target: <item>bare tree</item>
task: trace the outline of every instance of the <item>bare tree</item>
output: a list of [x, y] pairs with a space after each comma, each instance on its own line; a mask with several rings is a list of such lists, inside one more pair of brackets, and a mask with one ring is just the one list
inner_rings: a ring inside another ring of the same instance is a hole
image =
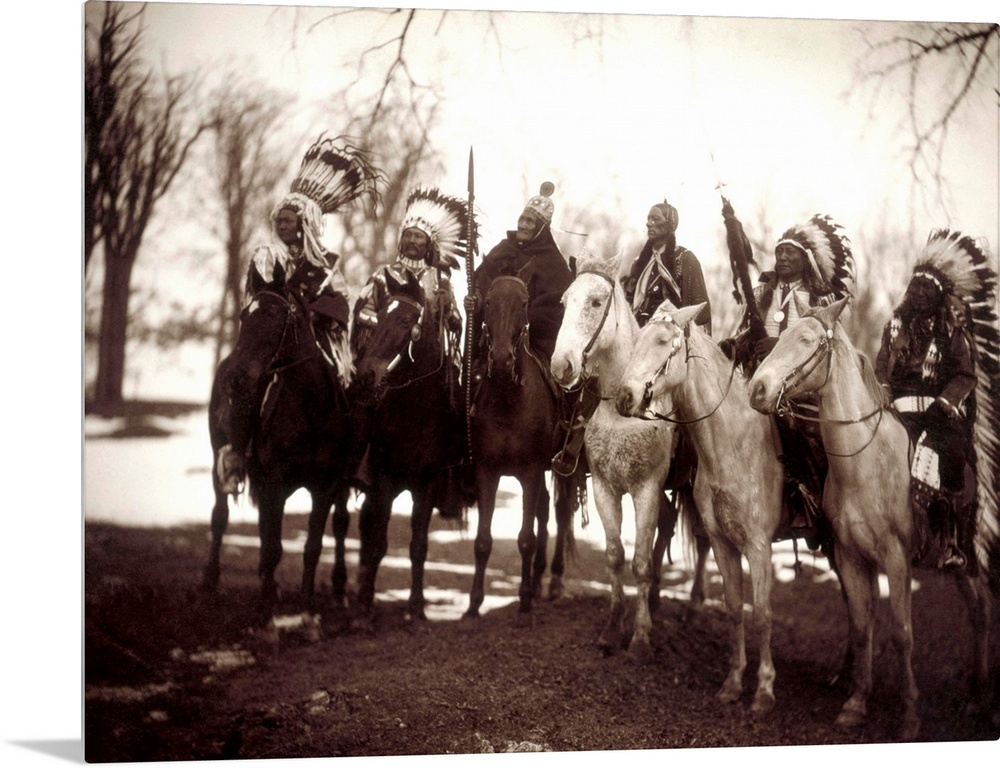
[[249, 242], [260, 221], [266, 221], [273, 192], [287, 173], [292, 155], [274, 139], [293, 99], [268, 90], [260, 82], [242, 82], [235, 73], [224, 79], [225, 84], [211, 95], [208, 120], [214, 138], [215, 186], [222, 210], [225, 268], [217, 315], [215, 366], [234, 344], [238, 333]]
[[[98, 231], [103, 245], [104, 270], [97, 377], [95, 387], [95, 407], [118, 404], [122, 397], [131, 273], [156, 202], [166, 193], [204, 126], [183, 129], [185, 100], [195, 85], [191, 77], [167, 77], [160, 88], [156, 85], [151, 71], [144, 69], [140, 57], [142, 9], [129, 16], [123, 4], [101, 4], [103, 15], [99, 24], [87, 25], [85, 60], [85, 105], [94, 107], [100, 120], [90, 123], [94, 151], [86, 160], [92, 218], [90, 248]], [[91, 152], [91, 136], [87, 136], [87, 152]], [[102, 129], [96, 133], [97, 121]]]
[[916, 183], [930, 182], [940, 192], [945, 183], [942, 168], [950, 132], [963, 115], [986, 102], [998, 103], [997, 72], [1000, 27], [996, 24], [952, 23], [913, 23], [900, 32], [884, 36], [885, 25], [873, 24], [865, 34], [869, 49], [856, 63], [856, 75], [852, 89], [870, 93], [873, 117], [876, 110], [884, 111], [884, 97], [902, 93], [906, 105], [899, 126], [910, 137], [903, 151], [913, 179]]

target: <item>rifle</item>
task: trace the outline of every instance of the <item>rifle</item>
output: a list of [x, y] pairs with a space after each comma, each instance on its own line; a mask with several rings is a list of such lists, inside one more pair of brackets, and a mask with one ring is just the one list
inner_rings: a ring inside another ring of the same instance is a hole
[[[473, 216], [474, 194], [474, 164], [473, 149], [470, 145], [468, 168], [468, 197], [465, 266], [467, 282], [467, 296], [474, 296], [474, 256], [477, 249], [476, 238], [476, 230]], [[464, 383], [465, 410], [467, 445], [467, 456], [472, 459], [471, 393], [472, 357], [474, 341], [473, 312], [466, 312], [466, 318], [463, 379]]]

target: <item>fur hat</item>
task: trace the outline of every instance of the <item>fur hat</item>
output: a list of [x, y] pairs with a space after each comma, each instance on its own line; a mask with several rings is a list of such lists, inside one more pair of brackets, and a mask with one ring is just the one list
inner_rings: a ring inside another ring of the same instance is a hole
[[542, 183], [538, 194], [529, 199], [525, 206], [524, 212], [531, 212], [539, 217], [547, 224], [551, 224], [554, 209], [554, 205], [550, 197], [553, 193], [555, 188], [553, 183], [547, 181]]
[[854, 267], [851, 244], [843, 230], [830, 216], [817, 214], [803, 224], [797, 225], [786, 230], [776, 244], [775, 249], [784, 244], [789, 244], [803, 251], [811, 268], [812, 277], [815, 287], [824, 293], [833, 292], [840, 298], [851, 294], [851, 284], [854, 279]]

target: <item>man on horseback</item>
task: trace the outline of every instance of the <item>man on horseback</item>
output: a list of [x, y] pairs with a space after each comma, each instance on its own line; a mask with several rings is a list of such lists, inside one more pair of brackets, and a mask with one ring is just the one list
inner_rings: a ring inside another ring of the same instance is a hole
[[[451, 270], [460, 267], [458, 256], [464, 253], [464, 238], [468, 215], [466, 204], [457, 198], [443, 193], [436, 188], [419, 187], [409, 194], [394, 261], [379, 268], [373, 273], [355, 303], [351, 343], [356, 359], [361, 359], [378, 321], [378, 315], [390, 299], [387, 281], [389, 274], [398, 282], [405, 282], [408, 274], [414, 275], [420, 282], [426, 296], [433, 297], [442, 323], [444, 354], [450, 369], [449, 391], [454, 409], [459, 407], [459, 386], [462, 361], [460, 338], [464, 321], [457, 307], [451, 280]], [[367, 460], [369, 407], [352, 407], [354, 434], [349, 465], [353, 472], [352, 480], [364, 488], [370, 483], [370, 467]]]
[[[474, 273], [473, 292], [464, 299], [464, 309], [473, 316], [472, 327], [478, 331], [482, 326], [483, 301], [492, 279], [499, 274], [515, 274], [529, 262], [534, 261], [533, 277], [530, 281], [528, 314], [530, 331], [529, 338], [531, 350], [542, 361], [544, 370], [548, 371], [563, 315], [562, 295], [573, 281], [573, 274], [552, 235], [551, 226], [554, 204], [551, 197], [555, 187], [549, 181], [541, 185], [539, 193], [528, 200], [518, 219], [516, 230], [508, 231], [505, 238], [488, 253]], [[575, 468], [576, 459], [582, 449], [582, 426], [573, 425], [567, 416], [563, 425], [567, 433], [565, 443], [575, 445], [572, 453], [563, 452], [562, 470], [568, 474]], [[485, 363], [485, 356], [477, 343], [473, 353], [473, 383], [477, 380]], [[566, 395], [559, 390], [559, 395], [564, 401], [564, 411], [569, 412], [569, 403], [565, 402]]]
[[[711, 336], [711, 306], [700, 262], [691, 251], [677, 244], [675, 235], [679, 220], [678, 210], [665, 200], [650, 207], [646, 221], [647, 241], [632, 264], [628, 276], [622, 280], [623, 289], [640, 328], [644, 326], [663, 301], [668, 300], [678, 309], [704, 302], [705, 306], [693, 321]], [[672, 462], [665, 489], [690, 492], [697, 458], [683, 430], [678, 429]]]
[[[289, 193], [272, 208], [269, 241], [255, 248], [248, 269], [243, 313], [254, 311], [254, 300], [261, 291], [277, 292], [298, 303], [309, 316], [317, 348], [330, 367], [331, 376], [345, 389], [353, 368], [347, 336], [349, 316], [346, 281], [341, 270], [340, 256], [328, 250], [321, 241], [324, 225], [324, 216], [363, 194], [376, 195], [375, 183], [378, 175], [362, 152], [351, 147], [341, 148], [333, 140], [321, 138], [307, 151]], [[247, 370], [237, 368], [230, 371], [224, 387], [229, 405], [229, 443], [219, 451], [216, 468], [225, 493], [238, 493], [245, 474], [245, 461], [258, 420], [263, 394]], [[268, 360], [255, 361], [266, 371]]]
[[[795, 295], [810, 307], [826, 306], [851, 294], [854, 277], [851, 244], [841, 228], [829, 216], [815, 215], [808, 221], [785, 230], [775, 247], [775, 270], [761, 273], [754, 295], [766, 335], [761, 338], [754, 338], [748, 313], [744, 315], [738, 335], [719, 344], [749, 376], [774, 347], [780, 334], [798, 319]], [[805, 399], [796, 402], [798, 413], [787, 411], [775, 417], [779, 452], [786, 471], [786, 499], [789, 504], [790, 528], [809, 531], [816, 527], [827, 465], [816, 416], [817, 410], [814, 402]]]
[[939, 568], [962, 569], [971, 557], [976, 515], [976, 455], [974, 437], [977, 413], [976, 362], [979, 355], [973, 306], [987, 304], [988, 274], [982, 281], [976, 266], [982, 252], [970, 237], [946, 230], [932, 232], [915, 268], [902, 301], [884, 327], [876, 365], [876, 376], [882, 382], [916, 446], [911, 469], [914, 507], [926, 516], [940, 543]]

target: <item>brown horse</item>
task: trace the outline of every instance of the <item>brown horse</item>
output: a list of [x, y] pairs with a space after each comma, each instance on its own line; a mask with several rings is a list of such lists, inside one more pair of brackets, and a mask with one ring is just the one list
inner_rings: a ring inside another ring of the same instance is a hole
[[435, 295], [427, 296], [418, 278], [408, 270], [402, 282], [387, 274], [388, 300], [378, 313], [377, 324], [360, 357], [351, 390], [352, 407], [365, 427], [372, 477], [358, 516], [361, 544], [358, 578], [358, 615], [354, 627], [367, 631], [374, 630], [373, 608], [377, 571], [388, 547], [388, 527], [394, 499], [407, 490], [412, 498], [410, 553], [411, 585], [406, 620], [426, 621], [423, 585], [430, 519], [447, 472], [461, 463], [466, 446], [464, 416], [458, 400], [457, 375], [447, 354], [445, 317], [448, 310]]
[[638, 335], [634, 351], [617, 388], [616, 407], [623, 416], [657, 418], [677, 425], [688, 434], [699, 459], [694, 484], [695, 500], [722, 576], [732, 633], [729, 672], [716, 697], [727, 704], [740, 699], [746, 662], [743, 610], [743, 556], [748, 560], [752, 586], [753, 614], [759, 649], [758, 685], [751, 708], [752, 714], [765, 714], [773, 709], [775, 670], [771, 654], [772, 543], [781, 524], [784, 471], [774, 447], [770, 419], [749, 407], [746, 382], [714, 341], [692, 322], [704, 304], [677, 309], [667, 302], [660, 306]]
[[[833, 527], [837, 565], [848, 608], [850, 656], [853, 660], [853, 691], [836, 719], [839, 727], [855, 727], [864, 721], [872, 685], [872, 648], [875, 607], [878, 599], [878, 573], [883, 571], [888, 578], [892, 641], [901, 658], [903, 710], [900, 729], [901, 739], [916, 738], [920, 724], [917, 708], [918, 692], [912, 669], [911, 581], [913, 562], [924, 538], [923, 522], [915, 517], [910, 504], [910, 439], [902, 423], [888, 408], [885, 393], [874, 377], [870, 360], [853, 346], [839, 319], [847, 299], [818, 310], [799, 305], [800, 320], [787, 329], [749, 382], [750, 400], [753, 407], [768, 414], [789, 406], [795, 397], [810, 392], [818, 401], [818, 419], [829, 466], [821, 508]], [[991, 596], [987, 578], [991, 570], [988, 550], [977, 540], [976, 550], [981, 560], [975, 574], [956, 573], [957, 586], [967, 604], [975, 638], [974, 682], [979, 693], [987, 691]], [[979, 510], [992, 529], [996, 530], [996, 508]]]
[[[605, 532], [607, 565], [611, 582], [611, 603], [607, 622], [597, 642], [606, 651], [617, 650], [626, 634], [623, 577], [625, 554], [621, 538], [622, 498], [626, 493], [631, 496], [636, 518], [636, 539], [632, 567], [637, 587], [634, 624], [629, 645], [630, 652], [642, 658], [650, 655], [651, 610], [658, 598], [662, 558], [673, 528], [672, 521], [665, 521], [661, 501], [673, 450], [674, 427], [664, 422], [653, 422], [620, 416], [611, 400], [632, 353], [639, 329], [616, 275], [621, 272], [621, 254], [617, 259], [605, 260], [590, 255], [580, 260], [576, 277], [563, 296], [565, 311], [551, 363], [551, 371], [558, 384], [567, 390], [589, 385], [596, 386], [601, 400], [585, 429], [584, 441], [591, 470], [595, 502]], [[703, 575], [709, 542], [700, 537], [692, 601], [699, 604], [703, 595]], [[659, 537], [654, 548], [654, 535], [659, 529]]]
[[[495, 275], [484, 298], [482, 348], [485, 354], [484, 374], [472, 401], [471, 450], [477, 485], [478, 528], [475, 543], [475, 573], [466, 617], [477, 617], [484, 598], [484, 577], [492, 547], [491, 529], [499, 480], [503, 475], [516, 477], [522, 488], [522, 523], [517, 542], [522, 562], [519, 613], [519, 623], [530, 617], [533, 601], [541, 596], [542, 579], [546, 566], [550, 496], [545, 484], [545, 473], [551, 469], [552, 459], [559, 447], [560, 397], [543, 363], [530, 349], [527, 309], [534, 262], [530, 261], [515, 275]], [[576, 484], [573, 477], [553, 473], [557, 530], [549, 596], [561, 595], [565, 548], [571, 546]]]
[[[214, 454], [230, 440], [229, 414], [232, 400], [246, 397], [262, 405], [255, 421], [247, 464], [248, 491], [252, 502], [257, 506], [261, 547], [259, 570], [261, 585], [258, 622], [266, 625], [272, 617], [279, 594], [274, 574], [282, 556], [282, 523], [286, 499], [299, 489], [306, 488], [312, 499], [301, 586], [305, 611], [315, 610], [315, 577], [327, 518], [334, 506], [332, 529], [336, 544], [336, 558], [333, 573], [333, 597], [345, 601], [346, 571], [344, 543], [348, 527], [347, 486], [339, 480], [344, 473], [344, 450], [348, 428], [346, 400], [343, 382], [350, 372], [336, 372], [325, 362], [308, 315], [296, 300], [279, 291], [261, 291], [242, 315], [240, 333], [234, 352], [219, 365], [213, 385], [209, 409], [209, 431]], [[215, 589], [219, 581], [221, 544], [228, 522], [228, 497], [220, 488], [218, 473], [212, 472], [215, 501], [212, 513], [212, 542], [202, 584], [208, 590]]]

